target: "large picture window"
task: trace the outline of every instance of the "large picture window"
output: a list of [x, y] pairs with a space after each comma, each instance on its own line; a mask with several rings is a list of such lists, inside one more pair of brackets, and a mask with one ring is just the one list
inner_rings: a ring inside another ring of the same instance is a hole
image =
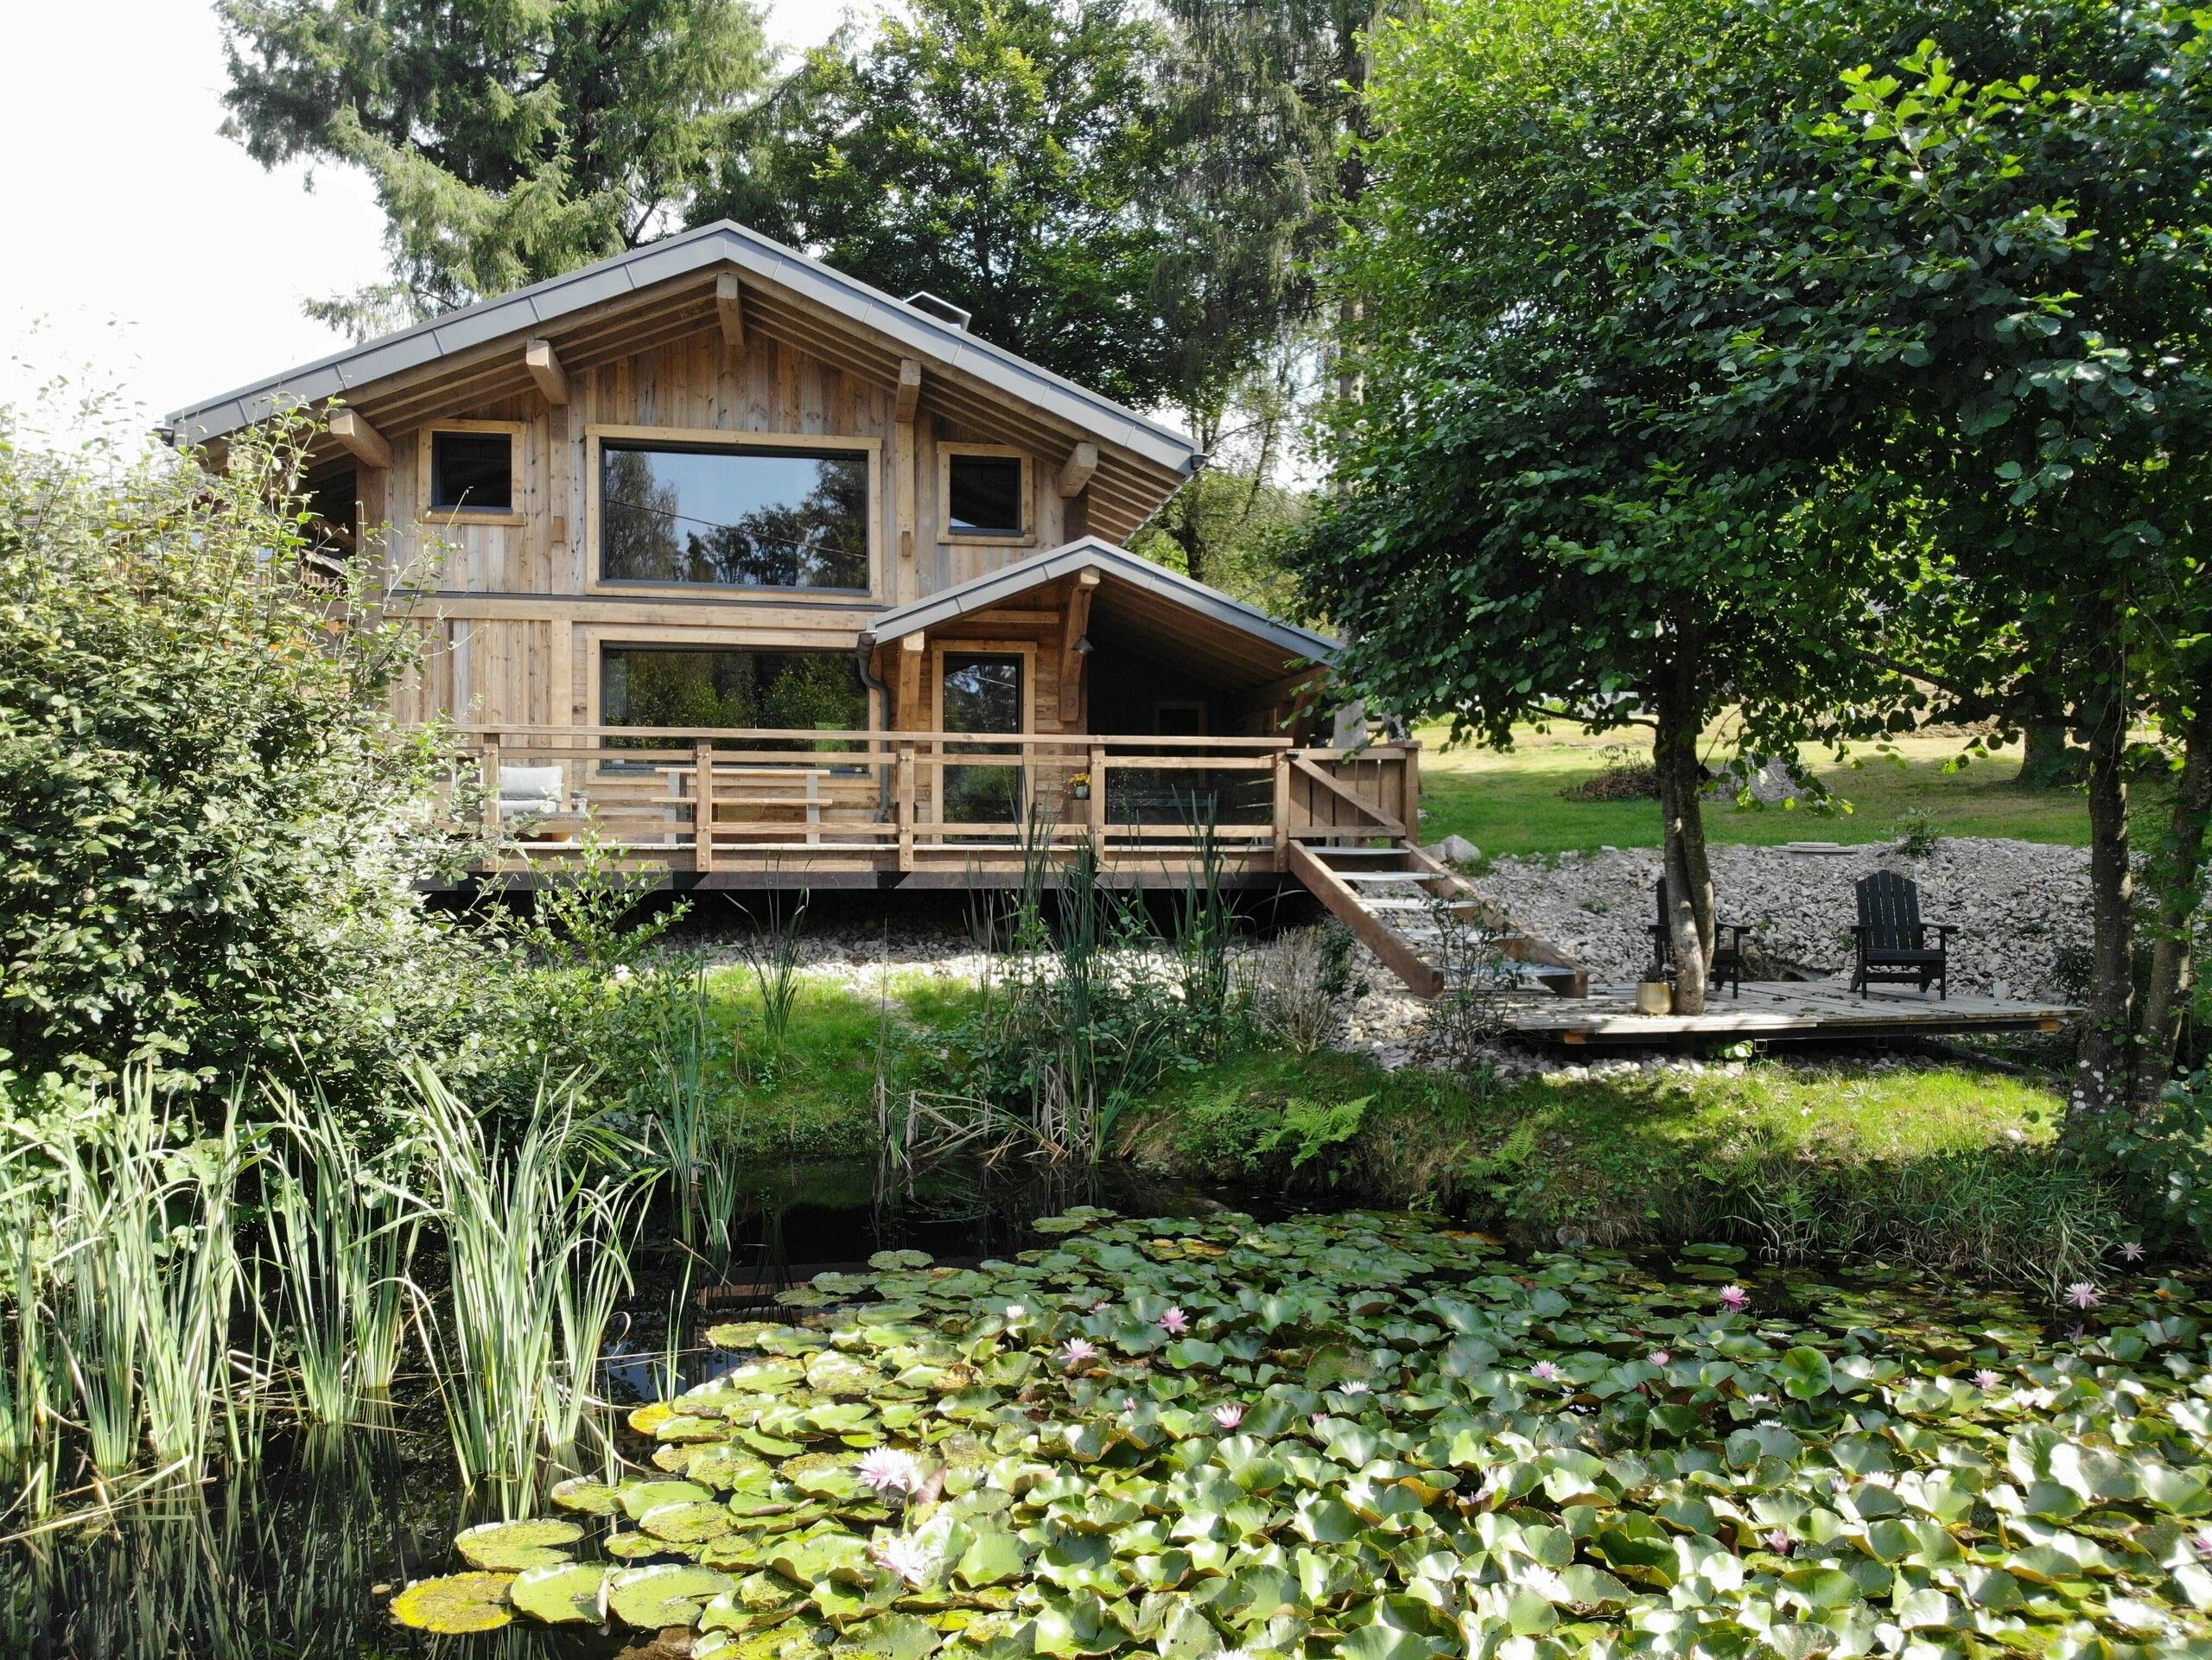
[[866, 591], [868, 588], [868, 457], [855, 451], [739, 450], [656, 447], [608, 442], [601, 446], [600, 511], [602, 579], [610, 582]]
[[[869, 723], [867, 690], [850, 652], [778, 652], [734, 648], [692, 648], [611, 645], [601, 648], [601, 713], [605, 725], [665, 728], [765, 728], [867, 730]], [[849, 747], [833, 741], [732, 741], [728, 747], [806, 749]], [[651, 740], [609, 740], [612, 747], [652, 747]]]

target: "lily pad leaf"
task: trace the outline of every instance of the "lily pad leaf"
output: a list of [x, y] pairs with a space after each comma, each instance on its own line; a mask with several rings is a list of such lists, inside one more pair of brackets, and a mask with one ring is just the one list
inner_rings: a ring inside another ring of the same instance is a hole
[[563, 1548], [573, 1544], [582, 1536], [581, 1525], [562, 1519], [549, 1518], [484, 1524], [462, 1530], [454, 1539], [454, 1546], [473, 1568], [495, 1572], [518, 1572], [531, 1568], [563, 1564], [572, 1560], [572, 1553]]
[[925, 1660], [938, 1649], [943, 1638], [927, 1622], [909, 1613], [884, 1613], [863, 1620], [849, 1628], [835, 1653], [871, 1657], [875, 1660]]
[[608, 1569], [601, 1563], [573, 1563], [527, 1570], [517, 1577], [510, 1589], [510, 1598], [515, 1609], [546, 1624], [596, 1622], [601, 1619], [600, 1602], [602, 1585]]
[[402, 1625], [442, 1635], [456, 1635], [496, 1629], [510, 1624], [514, 1615], [509, 1594], [514, 1574], [477, 1571], [426, 1580], [410, 1586], [393, 1599], [390, 1609], [394, 1619]]
[[713, 1491], [701, 1485], [684, 1480], [624, 1482], [616, 1491], [620, 1504], [632, 1519], [642, 1517], [647, 1511], [670, 1504], [713, 1499]]
[[1818, 1350], [1806, 1345], [1789, 1349], [1776, 1365], [1776, 1375], [1784, 1390], [1796, 1399], [1813, 1401], [1834, 1388], [1834, 1376], [1827, 1358]]
[[979, 1587], [1002, 1583], [1020, 1574], [1028, 1559], [1020, 1541], [1013, 1535], [995, 1529], [978, 1531], [956, 1566], [955, 1574], [965, 1585]]
[[603, 1481], [579, 1477], [558, 1481], [550, 1490], [550, 1496], [555, 1504], [563, 1508], [589, 1514], [602, 1515], [613, 1514], [619, 1504], [616, 1489]]
[[607, 1605], [612, 1612], [630, 1625], [646, 1631], [696, 1625], [704, 1602], [734, 1587], [734, 1581], [725, 1573], [695, 1564], [672, 1563], [652, 1565], [615, 1572], [607, 1581]]

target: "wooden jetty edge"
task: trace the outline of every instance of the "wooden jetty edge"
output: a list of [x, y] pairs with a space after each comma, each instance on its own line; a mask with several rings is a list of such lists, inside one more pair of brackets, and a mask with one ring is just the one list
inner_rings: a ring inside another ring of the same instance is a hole
[[1851, 994], [1840, 982], [1745, 982], [1739, 997], [1715, 994], [1703, 1014], [1642, 1015], [1635, 1010], [1633, 986], [1594, 987], [1587, 998], [1549, 1001], [1516, 1007], [1508, 1018], [1509, 1028], [1517, 1035], [1573, 1045], [1644, 1045], [1705, 1038], [1775, 1040], [2054, 1031], [2082, 1012], [2068, 1005], [1955, 994], [1943, 1000], [1910, 989], [1877, 988], [1864, 995]]

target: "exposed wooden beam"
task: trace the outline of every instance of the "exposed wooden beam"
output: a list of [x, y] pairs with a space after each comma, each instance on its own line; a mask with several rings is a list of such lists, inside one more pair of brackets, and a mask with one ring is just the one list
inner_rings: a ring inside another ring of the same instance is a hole
[[1080, 494], [1088, 486], [1098, 466], [1098, 452], [1096, 443], [1086, 441], [1077, 443], [1059, 472], [1058, 492], [1062, 499], [1071, 499]]
[[331, 414], [327, 428], [332, 437], [362, 462], [373, 467], [386, 468], [391, 465], [392, 453], [390, 442], [356, 411], [340, 408]]
[[896, 421], [902, 423], [912, 422], [915, 416], [922, 384], [922, 366], [918, 359], [904, 358], [900, 361], [896, 407]]
[[721, 328], [725, 342], [731, 347], [741, 347], [745, 343], [741, 289], [736, 272], [725, 270], [717, 275], [715, 289], [715, 302]]
[[1085, 639], [1093, 597], [1101, 581], [1101, 574], [1096, 568], [1086, 568], [1076, 574], [1070, 584], [1064, 621], [1059, 677], [1059, 713], [1063, 724], [1077, 720], [1081, 715], [1084, 652], [1078, 649]]
[[525, 344], [524, 361], [529, 373], [550, 405], [565, 406], [571, 401], [568, 375], [547, 340], [533, 338]]
[[898, 675], [898, 728], [908, 730], [927, 730], [931, 723], [927, 711], [923, 708], [922, 686], [925, 645], [925, 634], [918, 632], [901, 637]]

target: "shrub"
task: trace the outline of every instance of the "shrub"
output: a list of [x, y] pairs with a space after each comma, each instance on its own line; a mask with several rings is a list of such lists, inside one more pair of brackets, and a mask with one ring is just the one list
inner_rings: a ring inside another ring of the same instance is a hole
[[1658, 771], [1649, 760], [1638, 758], [1638, 753], [1625, 744], [1608, 744], [1599, 750], [1600, 772], [1558, 792], [1563, 799], [1590, 802], [1657, 799], [1660, 794]]
[[453, 1042], [466, 1030], [465, 969], [410, 891], [431, 850], [410, 827], [431, 778], [432, 740], [397, 731], [384, 716], [384, 687], [403, 659], [401, 628], [378, 621], [360, 595], [314, 578], [298, 478], [305, 428], [236, 442], [222, 474], [162, 452], [118, 462], [99, 447], [63, 453], [19, 443], [15, 417], [0, 409], [0, 1046], [29, 1075], [114, 1077], [134, 1057], [153, 1058], [175, 1078], [308, 1074], [335, 1093], [423, 1037], [410, 1023], [447, 1021]]

